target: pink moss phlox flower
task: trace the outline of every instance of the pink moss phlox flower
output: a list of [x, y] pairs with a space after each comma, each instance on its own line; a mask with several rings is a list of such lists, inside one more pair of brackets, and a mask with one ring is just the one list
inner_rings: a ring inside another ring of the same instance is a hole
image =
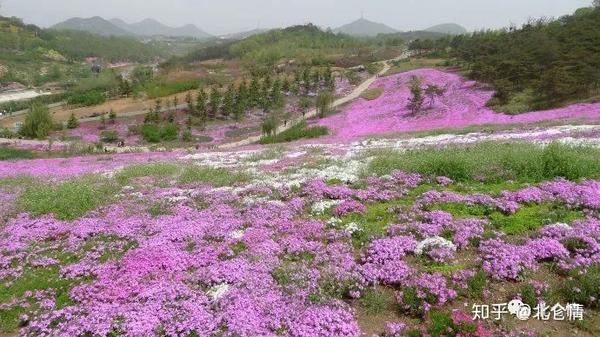
[[362, 214], [366, 213], [367, 209], [363, 204], [357, 201], [353, 200], [347, 200], [337, 206], [334, 210], [334, 214], [340, 217], [350, 213], [357, 213]]
[[535, 257], [529, 250], [524, 247], [508, 244], [500, 240], [494, 239], [482, 241], [479, 250], [480, 256], [483, 262], [483, 268], [492, 278], [500, 280], [503, 279], [516, 280], [521, 276], [524, 271], [537, 269], [537, 265]]

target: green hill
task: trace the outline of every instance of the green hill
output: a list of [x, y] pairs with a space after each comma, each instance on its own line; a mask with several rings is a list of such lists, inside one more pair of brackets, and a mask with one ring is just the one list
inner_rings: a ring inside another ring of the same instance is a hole
[[165, 66], [184, 66], [200, 61], [220, 58], [236, 60], [249, 71], [263, 71], [285, 64], [296, 66], [330, 65], [349, 66], [370, 63], [374, 61], [399, 55], [404, 41], [399, 38], [382, 36], [375, 38], [361, 38], [330, 31], [325, 31], [312, 24], [307, 24], [272, 30], [248, 37], [240, 41], [232, 40], [219, 40], [213, 41], [185, 56], [171, 59]]
[[372, 37], [376, 36], [380, 34], [387, 34], [396, 33], [397, 30], [386, 25], [381, 23], [373, 22], [362, 18], [360, 19], [335, 29], [334, 28], [334, 32], [347, 34], [352, 36], [363, 37]]
[[450, 35], [460, 35], [468, 33], [467, 29], [457, 24], [453, 23], [446, 23], [427, 28], [425, 31]]
[[143, 43], [133, 38], [112, 36], [106, 37], [85, 32], [75, 31], [62, 31], [50, 29], [42, 29], [33, 25], [27, 25], [17, 18], [0, 17], [0, 82], [18, 82], [28, 85], [36, 86], [49, 82], [69, 82], [90, 70], [82, 64], [84, 58], [90, 56], [96, 56], [108, 62], [125, 61], [144, 62], [152, 60], [158, 56], [166, 56], [163, 50], [156, 45]]

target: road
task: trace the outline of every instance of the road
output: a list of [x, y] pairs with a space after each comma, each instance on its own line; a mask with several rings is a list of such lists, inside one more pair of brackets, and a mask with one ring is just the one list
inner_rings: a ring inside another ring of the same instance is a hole
[[[369, 78], [358, 86], [349, 94], [335, 101], [332, 105], [333, 108], [338, 107], [358, 98], [381, 76], [385, 75], [391, 69], [390, 62], [404, 58], [407, 56], [403, 55], [395, 59], [379, 62], [383, 65], [383, 69], [375, 75]], [[319, 113], [316, 108], [307, 112], [305, 116], [292, 121], [278, 127], [275, 133], [280, 133], [287, 130], [306, 119], [314, 117]], [[229, 149], [241, 146], [249, 145], [257, 142], [261, 139], [262, 135], [252, 136], [240, 141], [221, 145], [217, 148], [222, 149]]]

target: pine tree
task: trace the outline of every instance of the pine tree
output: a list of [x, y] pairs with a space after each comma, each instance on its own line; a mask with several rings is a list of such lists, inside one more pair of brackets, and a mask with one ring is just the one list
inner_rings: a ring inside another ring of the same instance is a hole
[[186, 95], [185, 100], [187, 104], [188, 114], [189, 112], [190, 117], [196, 115], [196, 107], [193, 101], [192, 95], [189, 91]]
[[273, 84], [272, 90], [271, 91], [271, 95], [270, 99], [271, 105], [274, 109], [279, 110], [283, 109], [285, 106], [285, 99], [281, 89], [281, 82], [276, 80]]
[[313, 78], [311, 78], [313, 85], [314, 88], [318, 90], [320, 86], [321, 77], [321, 73], [320, 72], [318, 69], [315, 69], [311, 76]]
[[310, 71], [307, 67], [302, 74], [302, 80], [305, 91], [305, 93], [311, 92], [310, 91], [311, 87], [310, 78]]
[[331, 110], [331, 107], [333, 103], [333, 96], [332, 92], [328, 91], [321, 91], [317, 97], [316, 102], [317, 111], [318, 111], [320, 118], [324, 118]]
[[209, 119], [215, 119], [219, 114], [220, 109], [222, 101], [222, 97], [221, 94], [217, 88], [213, 88], [210, 94], [210, 100]]
[[186, 126], [188, 130], [191, 130], [192, 128], [193, 122], [191, 114], [190, 117], [189, 115], [186, 121]]
[[112, 109], [110, 109], [109, 114], [109, 120], [111, 124], [115, 124], [116, 122], [116, 120], [117, 116], [114, 110]]
[[69, 129], [75, 129], [79, 126], [79, 122], [75, 116], [73, 112], [70, 116], [69, 120], [68, 118], [67, 127]]
[[248, 88], [247, 84], [245, 80], [243, 80], [238, 87], [236, 96], [237, 100], [247, 101], [248, 99]]
[[326, 88], [333, 91], [335, 88], [335, 81], [333, 77], [332, 71], [330, 66], [328, 66], [324, 72], [324, 73], [323, 77]]
[[228, 118], [230, 114], [233, 114], [235, 106], [235, 88], [232, 83], [228, 88], [224, 96], [223, 100], [223, 104], [222, 115], [226, 118]]
[[234, 105], [233, 118], [235, 122], [239, 122], [243, 119], [245, 111], [245, 107], [243, 101], [239, 101]]
[[409, 100], [409, 104], [406, 106], [411, 110], [414, 115], [421, 111], [424, 101], [423, 90], [421, 87], [421, 79], [416, 76], [412, 76], [410, 83], [410, 89], [412, 96]]
[[261, 102], [260, 99], [260, 89], [261, 89], [259, 81], [255, 76], [250, 83], [248, 95], [249, 95], [249, 104], [254, 107], [259, 106]]
[[200, 124], [201, 130], [205, 128], [208, 117], [207, 96], [204, 90], [200, 88], [198, 95], [196, 103], [196, 115], [199, 119], [200, 120]]

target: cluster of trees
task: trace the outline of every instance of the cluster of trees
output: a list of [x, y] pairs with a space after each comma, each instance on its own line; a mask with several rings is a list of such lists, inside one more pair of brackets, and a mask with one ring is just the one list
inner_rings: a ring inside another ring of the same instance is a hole
[[435, 99], [444, 95], [447, 90], [436, 85], [428, 84], [424, 90], [422, 84], [422, 79], [416, 76], [412, 76], [410, 82], [410, 86], [411, 96], [407, 105], [413, 114], [417, 114], [421, 112], [427, 99], [430, 107], [432, 107], [435, 103]]
[[519, 28], [515, 27], [499, 30], [482, 31], [476, 33], [438, 40], [429, 44], [413, 44], [411, 48], [428, 52], [448, 51], [450, 57], [458, 60], [459, 64], [468, 70], [472, 78], [492, 84], [497, 92], [489, 104], [502, 110], [505, 105], [520, 103], [521, 110], [534, 109], [538, 110], [559, 106], [574, 101], [600, 95], [600, 33], [600, 4], [595, 0], [595, 7], [581, 8], [573, 14], [554, 20], [541, 19], [533, 20]]
[[[190, 92], [185, 98], [188, 114], [186, 123], [188, 132], [194, 126], [204, 129], [208, 121], [219, 119], [231, 119], [237, 122], [242, 120], [248, 110], [259, 109], [267, 113], [262, 129], [265, 133], [269, 134], [276, 130], [279, 123], [279, 118], [286, 105], [286, 96], [291, 94], [300, 95], [299, 106], [304, 114], [313, 103], [309, 96], [318, 94], [318, 98], [323, 114], [327, 112], [327, 106], [331, 105], [335, 83], [331, 69], [327, 68], [311, 70], [307, 68], [291, 76], [275, 77], [268, 75], [262, 77], [254, 76], [249, 80], [245, 80], [237, 85], [231, 84], [224, 89], [216, 86], [209, 89], [200, 88], [195, 98]], [[180, 102], [176, 98], [171, 102], [167, 101], [165, 109], [161, 100], [157, 100], [155, 106], [148, 113], [145, 118], [145, 125], [175, 124], [175, 113]], [[162, 118], [164, 111], [168, 112], [166, 118]]]
[[324, 31], [311, 24], [299, 26], [294, 26], [282, 29], [277, 29], [250, 37], [231, 46], [230, 51], [231, 56], [243, 60], [247, 66], [259, 66], [274, 67], [281, 59], [294, 59], [303, 64], [328, 64], [327, 55], [336, 52], [362, 48], [369, 46], [369, 42], [341, 34]]

